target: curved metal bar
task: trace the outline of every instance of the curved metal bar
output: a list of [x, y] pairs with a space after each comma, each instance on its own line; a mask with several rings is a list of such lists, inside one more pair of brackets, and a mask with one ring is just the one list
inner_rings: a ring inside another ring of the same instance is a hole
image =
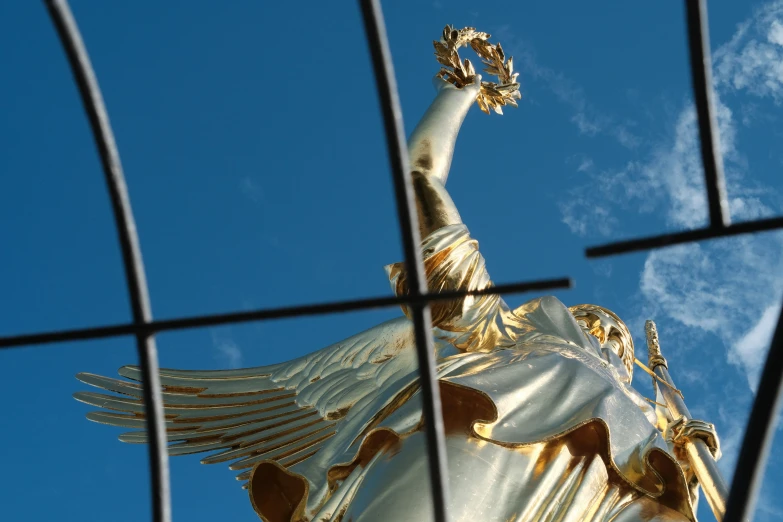
[[[402, 115], [383, 15], [378, 0], [360, 0], [360, 4], [382, 110], [386, 139], [394, 184], [398, 217], [401, 230], [405, 263], [408, 272], [409, 290], [413, 297], [428, 293], [420, 247], [421, 242], [414, 198], [407, 145], [404, 135]], [[418, 303], [410, 307], [414, 330], [418, 359], [434, 512], [434, 521], [447, 522], [448, 489], [445, 440], [438, 383], [435, 366], [430, 309], [427, 303]]]
[[[103, 169], [118, 234], [134, 324], [143, 325], [151, 321], [151, 308], [136, 228], [118, 152], [100, 89], [77, 25], [66, 0], [45, 0], [46, 5], [64, 48], [93, 132]], [[157, 522], [170, 522], [171, 516], [169, 474], [162, 398], [156, 347], [154, 340], [148, 333], [140, 331], [136, 334], [140, 366], [143, 377], [143, 391], [147, 422], [147, 432], [151, 434], [149, 451], [152, 492], [153, 520]]]
[[400, 296], [385, 296], [343, 301], [310, 304], [206, 315], [163, 320], [154, 320], [143, 325], [129, 324], [120, 324], [28, 334], [0, 338], [0, 349], [69, 341], [84, 340], [113, 337], [141, 333], [151, 334], [159, 332], [246, 322], [345, 312], [413, 304], [462, 298], [466, 296], [493, 295], [557, 289], [567, 289], [572, 287], [572, 281], [567, 278], [495, 285], [482, 290], [456, 291], [423, 294], [417, 297], [408, 295]]
[[749, 520], [754, 508], [765, 466], [775, 433], [775, 424], [783, 396], [783, 309], [782, 309], [761, 376], [732, 481], [725, 516], [722, 522], [738, 522]]
[[730, 224], [727, 209], [726, 192], [718, 128], [715, 118], [715, 112], [712, 96], [711, 60], [709, 42], [706, 0], [685, 0], [691, 69], [693, 84], [695, 105], [697, 110], [702, 159], [708, 202], [710, 224], [711, 228], [721, 228]]

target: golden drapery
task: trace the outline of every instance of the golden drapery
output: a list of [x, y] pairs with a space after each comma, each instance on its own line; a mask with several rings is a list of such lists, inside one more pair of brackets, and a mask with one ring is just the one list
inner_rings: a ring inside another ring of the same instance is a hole
[[[695, 520], [686, 478], [656, 426], [656, 414], [634, 389], [622, 382], [593, 337], [586, 335], [560, 300], [553, 297], [537, 298], [512, 311], [499, 296], [491, 295], [432, 304], [435, 345], [447, 435], [448, 472], [452, 493], [449, 509], [453, 521], [484, 520]], [[297, 402], [313, 404], [326, 419], [336, 410], [337, 429], [312, 454], [292, 463], [260, 457], [249, 475], [250, 500], [260, 517], [268, 522], [310, 520], [428, 520], [431, 510], [412, 329], [406, 317], [383, 324], [306, 357], [270, 369], [270, 380], [297, 391]], [[438, 229], [422, 241], [429, 290], [482, 289], [491, 284], [477, 244], [463, 223]], [[406, 293], [405, 267], [397, 263], [386, 268], [396, 294]], [[345, 369], [366, 373], [360, 385], [346, 377]]]

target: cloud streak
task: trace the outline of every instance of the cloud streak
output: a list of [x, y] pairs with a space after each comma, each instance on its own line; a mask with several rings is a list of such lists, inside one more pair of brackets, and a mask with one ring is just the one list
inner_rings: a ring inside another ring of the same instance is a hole
[[514, 59], [518, 69], [523, 76], [543, 84], [558, 100], [571, 108], [573, 114], [570, 119], [581, 135], [592, 137], [603, 135], [611, 137], [625, 148], [636, 149], [641, 143], [641, 139], [629, 130], [629, 124], [620, 122], [615, 118], [598, 110], [588, 102], [583, 89], [563, 74], [545, 66], [539, 63], [531, 47], [513, 34], [508, 26], [503, 26], [496, 32], [499, 38], [506, 42], [506, 50], [513, 50]]
[[[783, 288], [783, 239], [779, 233], [735, 238], [699, 245], [695, 244], [654, 252], [648, 255], [641, 276], [641, 292], [648, 300], [657, 304], [662, 312], [686, 326], [718, 335], [728, 348], [728, 361], [742, 368], [751, 388], [755, 387], [776, 320]], [[783, 46], [768, 43], [776, 38], [783, 18], [783, 2], [775, 2], [760, 9], [752, 19], [740, 25], [732, 40], [715, 52], [716, 108], [722, 155], [725, 160], [730, 212], [733, 220], [749, 220], [781, 212], [768, 188], [751, 186], [746, 179], [747, 165], [737, 148], [737, 132], [733, 113], [721, 98], [728, 88], [756, 97], [770, 97], [778, 104], [783, 85]], [[658, 192], [667, 205], [667, 222], [674, 227], [691, 228], [706, 225], [707, 217], [695, 113], [689, 103], [683, 110], [676, 124], [673, 143], [658, 150], [651, 161], [637, 169], [638, 176], [633, 180], [628, 175], [623, 180], [628, 194]]]
[[[690, 329], [719, 336], [726, 348], [726, 360], [744, 371], [750, 387], [754, 389], [776, 320], [783, 287], [783, 236], [773, 233], [677, 247], [652, 252], [647, 256], [640, 277], [640, 291], [646, 311], [665, 316]], [[707, 225], [707, 211], [696, 118], [692, 103], [686, 102], [674, 124], [670, 140], [654, 145], [644, 160], [627, 163], [622, 169], [596, 170], [591, 179], [602, 179], [591, 187], [605, 190], [605, 199], [614, 203], [615, 207], [596, 205], [596, 198], [581, 187], [572, 190], [568, 199], [560, 204], [562, 220], [574, 234], [606, 236], [616, 232], [620, 221], [615, 214], [618, 205], [628, 212], [662, 214], [669, 229], [690, 229]], [[781, 208], [773, 190], [747, 181], [748, 166], [737, 146], [737, 126], [733, 112], [723, 101], [724, 95], [740, 93], [779, 103], [783, 97], [783, 2], [777, 1], [758, 10], [752, 19], [741, 24], [733, 38], [715, 52], [716, 113], [729, 195], [729, 208], [733, 220], [748, 220], [781, 213]], [[619, 190], [624, 198], [611, 197]]]
[[236, 369], [242, 367], [244, 358], [242, 351], [229, 335], [221, 334], [216, 331], [212, 331], [212, 341], [216, 352], [215, 357], [216, 361], [221, 365], [229, 369]]
[[740, 24], [733, 38], [715, 52], [714, 80], [717, 87], [727, 91], [746, 91], [758, 97], [770, 98], [779, 106], [783, 101], [783, 2], [776, 1], [767, 4], [756, 11], [752, 19]]

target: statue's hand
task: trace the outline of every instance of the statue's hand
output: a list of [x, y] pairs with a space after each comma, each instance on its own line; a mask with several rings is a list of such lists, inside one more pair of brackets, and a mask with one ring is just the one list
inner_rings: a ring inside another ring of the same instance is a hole
[[437, 74], [433, 78], [433, 84], [437, 92], [444, 90], [450, 90], [464, 92], [464, 91], [473, 92], [473, 97], [477, 96], [481, 88], [482, 75], [476, 74], [472, 83], [461, 88], [459, 88], [453, 84], [441, 78]]
[[696, 439], [700, 439], [704, 441], [711, 452], [715, 460], [719, 460], [721, 456], [720, 443], [717, 433], [713, 424], [699, 420], [688, 419], [683, 416], [668, 425], [665, 434], [666, 439], [672, 443], [677, 447], [682, 448], [687, 441]]

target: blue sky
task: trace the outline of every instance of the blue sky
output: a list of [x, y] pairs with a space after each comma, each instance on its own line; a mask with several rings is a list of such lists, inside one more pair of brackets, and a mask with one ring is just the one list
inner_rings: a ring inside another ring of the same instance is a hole
[[[778, 232], [594, 261], [584, 259], [584, 246], [702, 225], [706, 216], [691, 99], [682, 4], [610, 2], [598, 8], [576, 1], [546, 5], [394, 1], [385, 10], [408, 133], [434, 96], [430, 80], [438, 69], [430, 44], [446, 23], [489, 31], [515, 59], [523, 95], [519, 108], [500, 117], [471, 110], [461, 133], [448, 187], [498, 282], [570, 275], [577, 288], [555, 294], [568, 305], [589, 302], [609, 307], [628, 322], [642, 348], [644, 319], [655, 318], [672, 373], [694, 414], [717, 424], [724, 448], [723, 470], [731, 474], [756, 382], [783, 293], [783, 235]], [[143, 248], [156, 318], [390, 294], [382, 267], [402, 258], [377, 99], [358, 9], [353, 2], [311, 2], [292, 7], [281, 2], [169, 2], [99, 3], [76, 1], [73, 6], [98, 75], [122, 155]], [[127, 321], [129, 312], [114, 229], [97, 156], [64, 56], [41, 2], [7, 2], [0, 4], [0, 45], [3, 62], [0, 184], [0, 335]], [[85, 421], [86, 407], [70, 397], [83, 387], [72, 376], [81, 370], [113, 376], [119, 366], [135, 362], [134, 341], [125, 338], [2, 351], [5, 427], [0, 436], [4, 520], [145, 520], [150, 510], [145, 447], [119, 444], [115, 431]], [[732, 214], [737, 221], [782, 213], [783, 2], [710, 2], [710, 25], [719, 113]], [[162, 367], [221, 368], [275, 363], [311, 352], [399, 314], [393, 309], [163, 334], [157, 337]], [[202, 466], [194, 456], [172, 459], [174, 516], [181, 521], [256, 520], [232, 472], [222, 466]], [[778, 431], [756, 519], [778, 520], [783, 510], [771, 484], [783, 480], [783, 438]], [[648, 378], [637, 374], [638, 389], [649, 394]], [[712, 520], [705, 502], [701, 504], [700, 519]], [[533, 296], [509, 296], [514, 306]]]

